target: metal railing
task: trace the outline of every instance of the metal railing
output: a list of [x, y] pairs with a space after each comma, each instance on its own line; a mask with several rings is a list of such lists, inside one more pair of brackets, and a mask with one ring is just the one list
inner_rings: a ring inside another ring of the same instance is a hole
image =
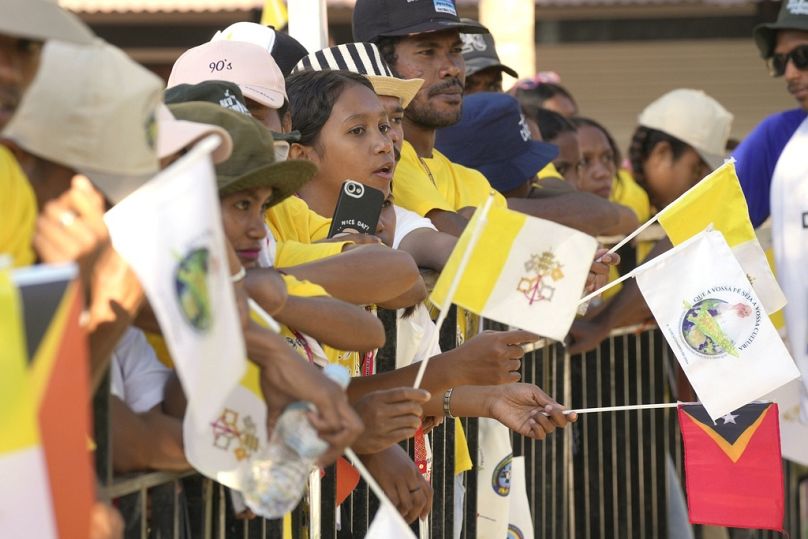
[[[527, 493], [537, 538], [662, 538], [668, 535], [669, 512], [667, 463], [670, 458], [681, 482], [682, 472], [681, 443], [675, 409], [653, 410], [582, 415], [575, 424], [539, 442], [512, 434], [513, 454], [525, 457]], [[102, 494], [115, 502], [128, 522], [126, 538], [283, 538], [281, 522], [258, 519], [247, 521], [236, 519], [226, 488], [196, 474], [150, 473], [120, 478], [112, 475], [108, 422], [108, 397], [99, 395], [95, 402], [98, 475]], [[569, 356], [561, 344], [541, 341], [524, 357], [522, 369], [522, 381], [534, 383], [571, 408], [668, 402], [677, 398], [676, 362], [663, 337], [655, 328], [631, 328], [615, 332], [596, 349], [583, 355]], [[379, 504], [363, 481], [340, 508], [335, 508], [336, 487], [333, 466], [322, 481], [321, 530], [309, 530], [309, 514], [303, 503], [293, 514], [291, 537], [363, 537]], [[454, 539], [454, 424], [446, 422], [432, 431], [434, 503], [430, 521], [430, 536], [437, 539]], [[786, 530], [792, 538], [807, 537], [800, 530], [808, 525], [798, 509], [808, 510], [808, 479], [799, 475], [798, 467], [786, 462], [784, 466], [786, 487]], [[465, 473], [465, 508], [461, 537], [476, 538], [477, 480], [475, 470]], [[379, 311], [389, 340], [378, 354], [378, 371], [393, 369], [395, 364], [395, 312]], [[457, 344], [457, 322], [454, 308], [439, 337], [442, 349], [449, 350]], [[476, 419], [463, 420], [471, 456], [475, 461], [479, 445]], [[766, 539], [780, 536], [772, 532], [742, 531], [731, 537]], [[485, 328], [500, 329], [498, 325], [486, 321]], [[336, 526], [338, 510], [342, 526], [339, 532]]]

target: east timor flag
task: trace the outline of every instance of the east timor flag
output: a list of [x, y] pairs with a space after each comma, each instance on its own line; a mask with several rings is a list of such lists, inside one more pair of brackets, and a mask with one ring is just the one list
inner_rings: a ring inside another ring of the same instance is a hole
[[688, 508], [691, 523], [747, 528], [783, 530], [784, 498], [777, 403], [751, 403], [713, 422], [702, 405], [680, 405], [678, 415], [683, 440]]
[[58, 537], [87, 537], [90, 529], [90, 511], [95, 498], [95, 492], [92, 456], [88, 447], [91, 434], [88, 351], [86, 333], [79, 322], [83, 308], [83, 293], [74, 266], [52, 266], [41, 265], [16, 271], [13, 278], [19, 287], [24, 316], [25, 336], [30, 363], [29, 370], [32, 398], [37, 411], [41, 445], [44, 452], [53, 510]]

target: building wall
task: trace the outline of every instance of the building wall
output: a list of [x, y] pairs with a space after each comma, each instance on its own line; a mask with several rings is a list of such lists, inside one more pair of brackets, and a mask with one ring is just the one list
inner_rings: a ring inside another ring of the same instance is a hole
[[572, 43], [566, 44], [540, 44], [537, 48], [538, 70], [553, 70], [561, 75], [563, 85], [571, 91], [578, 102], [582, 114], [604, 123], [612, 132], [623, 150], [627, 148], [639, 112], [650, 102], [667, 91], [679, 87], [701, 88], [720, 102], [735, 115], [732, 136], [741, 139], [767, 114], [797, 106], [786, 90], [783, 79], [771, 79], [751, 39], [725, 40]]

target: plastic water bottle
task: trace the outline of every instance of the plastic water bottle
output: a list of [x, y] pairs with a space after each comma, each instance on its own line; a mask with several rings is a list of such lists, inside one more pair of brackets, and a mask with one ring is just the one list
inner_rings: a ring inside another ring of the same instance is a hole
[[[249, 508], [257, 515], [270, 519], [280, 518], [296, 507], [302, 497], [308, 477], [316, 461], [328, 449], [328, 444], [321, 440], [307, 418], [306, 413], [314, 408], [310, 403], [299, 401], [289, 405], [281, 415], [267, 445], [247, 461], [241, 470], [242, 493]], [[329, 364], [322, 370], [325, 375], [344, 389], [350, 381], [350, 374], [344, 367], [334, 364]]]

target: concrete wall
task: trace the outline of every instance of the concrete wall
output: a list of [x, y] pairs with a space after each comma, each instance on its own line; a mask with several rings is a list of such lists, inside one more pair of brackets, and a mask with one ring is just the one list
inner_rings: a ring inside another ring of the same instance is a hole
[[650, 102], [667, 91], [679, 87], [701, 88], [715, 98], [735, 115], [732, 136], [741, 139], [764, 117], [773, 112], [795, 107], [796, 103], [786, 91], [783, 79], [771, 79], [751, 39], [730, 40], [620, 42], [538, 45], [536, 57], [539, 70], [552, 70], [561, 74], [562, 82], [575, 96], [582, 114], [600, 121], [610, 129], [624, 152], [634, 129], [637, 115]]

